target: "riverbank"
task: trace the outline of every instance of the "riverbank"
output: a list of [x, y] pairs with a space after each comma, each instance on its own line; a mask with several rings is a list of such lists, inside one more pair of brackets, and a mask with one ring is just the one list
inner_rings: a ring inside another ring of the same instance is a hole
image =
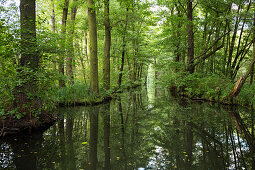
[[0, 133], [0, 138], [16, 135], [23, 134], [38, 132], [42, 132], [46, 130], [49, 127], [54, 124], [57, 119], [57, 117], [55, 113], [50, 113], [52, 114], [46, 113], [42, 113], [37, 117], [33, 117], [29, 120], [28, 120], [25, 118], [23, 118], [19, 119], [10, 117], [10, 116], [5, 119], [2, 119], [0, 123], [1, 130]]
[[253, 107], [255, 103], [255, 86], [248, 83], [244, 84], [240, 93], [237, 97], [231, 98], [228, 97], [230, 93], [233, 89], [236, 83], [224, 77], [217, 75], [191, 74], [193, 75], [187, 75], [177, 79], [174, 83], [167, 83], [172, 85], [169, 85], [167, 87], [171, 92], [183, 97], [185, 97], [194, 100], [201, 100], [211, 102], [216, 102], [225, 105], [239, 105], [247, 107]]
[[126, 90], [133, 89], [142, 85], [140, 84], [134, 84], [121, 89], [111, 90], [101, 95], [97, 96], [90, 96], [88, 91], [86, 92], [80, 87], [75, 86], [67, 87], [57, 90], [59, 91], [52, 94], [49, 98], [44, 106], [44, 109], [48, 108], [48, 110], [42, 113], [37, 116], [33, 116], [29, 121], [26, 117], [17, 118], [7, 114], [4, 119], [2, 118], [0, 122], [0, 128], [1, 126], [0, 134], [0, 138], [15, 135], [21, 135], [27, 133], [42, 132], [54, 124], [57, 119], [57, 115], [54, 110], [58, 107], [62, 107], [85, 106], [93, 106], [109, 102], [113, 99], [117, 98], [118, 94]]

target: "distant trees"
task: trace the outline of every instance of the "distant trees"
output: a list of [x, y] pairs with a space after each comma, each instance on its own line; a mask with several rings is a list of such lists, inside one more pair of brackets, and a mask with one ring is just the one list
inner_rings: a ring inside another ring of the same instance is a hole
[[[222, 76], [232, 81], [235, 81], [237, 77], [241, 76], [246, 69], [248, 74], [254, 74], [247, 65], [246, 63], [252, 60], [252, 53], [250, 49], [254, 42], [253, 33], [253, 13], [251, 10], [253, 0], [231, 1], [218, 0], [216, 1], [211, 0], [205, 1], [183, 0], [172, 0], [170, 1], [158, 1], [159, 4], [165, 7], [165, 11], [161, 11], [160, 17], [162, 32], [158, 41], [162, 48], [161, 55], [172, 56], [168, 58], [176, 64], [172, 70], [186, 71], [191, 74], [196, 73], [207, 75], [211, 75], [214, 74]], [[158, 64], [163, 63], [167, 60], [166, 56], [164, 60], [159, 60]]]

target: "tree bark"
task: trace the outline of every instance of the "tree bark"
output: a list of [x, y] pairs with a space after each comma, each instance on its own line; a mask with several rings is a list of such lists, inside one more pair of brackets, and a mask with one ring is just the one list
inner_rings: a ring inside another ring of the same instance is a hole
[[76, 4], [77, 0], [73, 0], [74, 6], [72, 7], [70, 16], [71, 20], [71, 26], [69, 31], [70, 41], [68, 41], [69, 43], [69, 49], [68, 56], [66, 60], [66, 74], [69, 78], [69, 84], [73, 84], [74, 82], [73, 65], [74, 67], [73, 63], [74, 57], [74, 44], [73, 46], [74, 35], [75, 19], [77, 11], [77, 7]]
[[195, 69], [195, 67], [193, 63], [194, 63], [193, 58], [194, 60], [194, 41], [193, 24], [193, 11], [192, 0], [187, 0], [187, 10], [188, 26], [187, 25], [188, 32], [188, 64], [187, 69], [191, 74], [194, 73]]
[[110, 88], [110, 56], [111, 38], [111, 30], [110, 26], [109, 11], [109, 0], [104, 0], [104, 16], [105, 34], [105, 45], [104, 57], [103, 74], [103, 85], [105, 90], [109, 90]]
[[[234, 48], [235, 42], [238, 29], [239, 21], [240, 23], [240, 18], [236, 17], [236, 21], [233, 34], [230, 44], [229, 49], [229, 53], [227, 66], [227, 70], [230, 75], [231, 73], [231, 64]], [[238, 14], [240, 10], [240, 4], [238, 7]]]
[[95, 5], [94, 0], [87, 0], [88, 8], [88, 16], [89, 34], [89, 38], [90, 60], [90, 91], [93, 93], [99, 93], [98, 80], [98, 66], [97, 47], [97, 33], [96, 16]]
[[51, 24], [52, 22], [51, 29], [54, 34], [56, 32], [56, 28], [55, 23], [56, 23], [55, 14], [55, 7], [54, 0], [51, 0]]
[[[21, 85], [16, 86], [15, 93], [15, 102], [14, 104], [20, 113], [26, 113], [27, 119], [31, 119], [31, 111], [34, 109], [38, 109], [39, 105], [38, 106], [39, 100], [33, 95], [33, 99], [29, 99], [27, 95], [28, 91], [29, 92], [36, 95], [37, 89], [36, 84], [37, 80], [36, 75], [28, 73], [26, 69], [29, 69], [29, 71], [36, 72], [39, 66], [39, 56], [37, 51], [36, 28], [36, 7], [35, 0], [20, 0], [20, 24], [21, 30], [21, 57], [19, 61], [18, 76], [22, 83]], [[30, 107], [26, 107], [27, 104]]]
[[[252, 55], [254, 60], [255, 56], [255, 30], [254, 28], [253, 35], [254, 39], [253, 44], [253, 52]], [[254, 70], [254, 64], [251, 69], [250, 82], [250, 84], [253, 84]], [[255, 13], [254, 15], [254, 18], [253, 25], [255, 29]]]
[[[62, 18], [61, 28], [61, 32], [64, 37], [63, 39], [62, 46], [61, 48], [65, 50], [65, 37], [66, 29], [66, 25], [68, 10], [69, 0], [65, 0], [63, 9]], [[65, 51], [64, 54], [62, 54], [59, 58], [60, 62], [59, 60], [59, 71], [60, 75], [64, 76], [64, 59]], [[59, 82], [59, 87], [65, 87], [65, 82], [62, 77], [61, 79], [60, 77]]]
[[176, 6], [177, 10], [177, 14], [178, 20], [177, 29], [176, 36], [178, 37], [176, 47], [176, 53], [175, 62], [179, 62], [181, 57], [180, 47], [181, 45], [181, 39], [180, 41], [181, 35], [181, 24], [182, 24], [180, 20], [182, 16], [181, 15], [180, 9], [179, 8], [177, 4]]
[[124, 62], [126, 50], [126, 37], [127, 29], [128, 19], [128, 15], [129, 7], [127, 7], [126, 12], [125, 27], [124, 25], [123, 37], [122, 42], [123, 40], [122, 49], [121, 64], [120, 68], [119, 72], [120, 70], [118, 81], [118, 86], [120, 89], [122, 80], [124, 66]]
[[[54, 0], [51, 0], [51, 22], [52, 26], [51, 24], [51, 29], [53, 33], [56, 33], [56, 25], [55, 27], [56, 23], [55, 12], [55, 7]], [[53, 66], [52, 68], [55, 72], [56, 68], [56, 55], [54, 54], [52, 59], [53, 61]]]

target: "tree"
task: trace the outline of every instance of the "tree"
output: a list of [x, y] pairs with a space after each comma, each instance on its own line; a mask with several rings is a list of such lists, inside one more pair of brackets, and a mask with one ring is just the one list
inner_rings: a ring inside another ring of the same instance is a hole
[[98, 78], [98, 67], [97, 48], [97, 34], [96, 15], [96, 9], [95, 5], [94, 0], [87, 0], [88, 10], [88, 18], [89, 32], [89, 36], [90, 62], [90, 91], [93, 93], [99, 93]]
[[[61, 31], [63, 38], [62, 47], [61, 47], [64, 52], [59, 59], [59, 72], [63, 77], [64, 73], [64, 64], [65, 56], [64, 58], [65, 54], [65, 39], [66, 30], [66, 26], [68, 11], [69, 0], [64, 0], [64, 3], [62, 15]], [[59, 83], [59, 87], [65, 87], [65, 82], [62, 77], [61, 79], [60, 77]]]
[[[246, 73], [245, 74], [240, 76], [233, 89], [229, 94], [229, 95], [225, 97], [225, 100], [229, 98], [230, 99], [232, 100], [233, 98], [238, 96], [242, 89], [243, 85], [244, 85], [246, 80], [248, 77], [252, 72], [254, 67], [255, 61], [255, 50], [254, 52], [255, 44], [255, 30], [253, 30], [253, 50], [252, 57], [253, 57], [249, 66]], [[255, 25], [255, 16], [254, 14], [253, 25], [254, 27]]]
[[35, 4], [35, 0], [20, 0], [20, 16], [21, 38], [21, 58], [19, 59], [18, 78], [20, 82], [16, 87], [15, 105], [20, 113], [25, 114], [27, 119], [31, 119], [33, 111], [37, 110], [40, 106], [40, 100], [36, 97], [37, 89], [37, 80], [36, 73], [39, 68], [39, 55], [37, 50], [36, 31], [36, 14], [35, 10], [36, 6]]
[[194, 41], [193, 24], [193, 6], [192, 4], [193, 0], [187, 0], [187, 11], [188, 27], [187, 25], [188, 33], [188, 64], [187, 69], [189, 72], [190, 73], [194, 73], [195, 69], [194, 63], [193, 59], [194, 61]]
[[67, 61], [66, 66], [66, 74], [69, 78], [69, 82], [70, 84], [74, 84], [73, 66], [74, 54], [74, 47], [73, 43], [74, 39], [74, 35], [75, 19], [77, 11], [77, 0], [73, 0], [73, 8], [72, 6], [71, 11], [70, 18], [71, 18], [69, 34], [70, 38], [70, 41], [68, 41], [69, 43], [68, 56], [66, 60]]
[[123, 24], [124, 28], [122, 38], [122, 45], [121, 60], [121, 64], [119, 70], [120, 74], [119, 72], [118, 83], [118, 87], [120, 88], [121, 86], [123, 74], [124, 66], [125, 57], [126, 49], [126, 41], [128, 21], [129, 9], [129, 4], [126, 8], [126, 14], [125, 18], [124, 25]]
[[104, 57], [103, 74], [103, 82], [105, 90], [109, 90], [110, 88], [110, 57], [111, 39], [111, 31], [109, 15], [109, 0], [104, 0], [104, 16], [105, 34], [105, 45]]

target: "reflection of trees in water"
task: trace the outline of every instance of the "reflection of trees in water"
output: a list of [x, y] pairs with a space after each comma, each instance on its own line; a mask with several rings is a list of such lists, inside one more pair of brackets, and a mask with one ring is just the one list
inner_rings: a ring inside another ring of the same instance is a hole
[[102, 109], [103, 115], [104, 132], [104, 157], [105, 157], [104, 161], [105, 163], [104, 168], [105, 170], [109, 170], [111, 169], [110, 162], [111, 157], [110, 152], [110, 125], [111, 127], [110, 122], [110, 103], [106, 103], [108, 104], [103, 105]]
[[[166, 102], [158, 102], [156, 106], [164, 111], [159, 118], [161, 118], [160, 122], [166, 122], [155, 127], [155, 145], [166, 149], [168, 151], [162, 152], [164, 156], [161, 160], [168, 160], [169, 169], [175, 167], [182, 169], [194, 169], [198, 168], [207, 169], [223, 169], [227, 168], [238, 169], [254, 169], [254, 158], [251, 157], [254, 155], [254, 134], [255, 133], [247, 129], [254, 129], [254, 125], [251, 118], [246, 119], [242, 119], [238, 112], [233, 113], [230, 112], [232, 116], [229, 115], [229, 111], [219, 110], [215, 109], [215, 107], [207, 106], [194, 103], [192, 105], [186, 104], [183, 108], [177, 103], [173, 103], [170, 107], [166, 105]], [[250, 115], [246, 111], [245, 115]], [[246, 120], [251, 120], [250, 123]]]
[[97, 107], [93, 107], [95, 108], [91, 108], [89, 113], [90, 123], [90, 128], [89, 145], [89, 169], [93, 170], [97, 169], [97, 154], [98, 136], [98, 120], [99, 108]]
[[[123, 93], [119, 99], [110, 103], [94, 107], [88, 107], [66, 108], [60, 112], [64, 115], [57, 123], [44, 133], [43, 138], [39, 136], [24, 140], [18, 139], [20, 144], [15, 146], [16, 141], [11, 142], [9, 141], [2, 145], [2, 150], [8, 150], [5, 156], [2, 156], [2, 160], [6, 162], [9, 167], [12, 167], [47, 169], [137, 169], [140, 167], [159, 169], [224, 169], [228, 168], [237, 169], [255, 169], [254, 164], [254, 115], [241, 112], [212, 105], [197, 103], [172, 98], [167, 96], [163, 98], [158, 97], [153, 107], [148, 110], [148, 99], [147, 94], [142, 91], [133, 91], [135, 92]], [[17, 156], [29, 154], [28, 152], [37, 152], [27, 157], [20, 158]], [[163, 93], [157, 92], [157, 96]], [[5, 165], [1, 162], [1, 166]]]

